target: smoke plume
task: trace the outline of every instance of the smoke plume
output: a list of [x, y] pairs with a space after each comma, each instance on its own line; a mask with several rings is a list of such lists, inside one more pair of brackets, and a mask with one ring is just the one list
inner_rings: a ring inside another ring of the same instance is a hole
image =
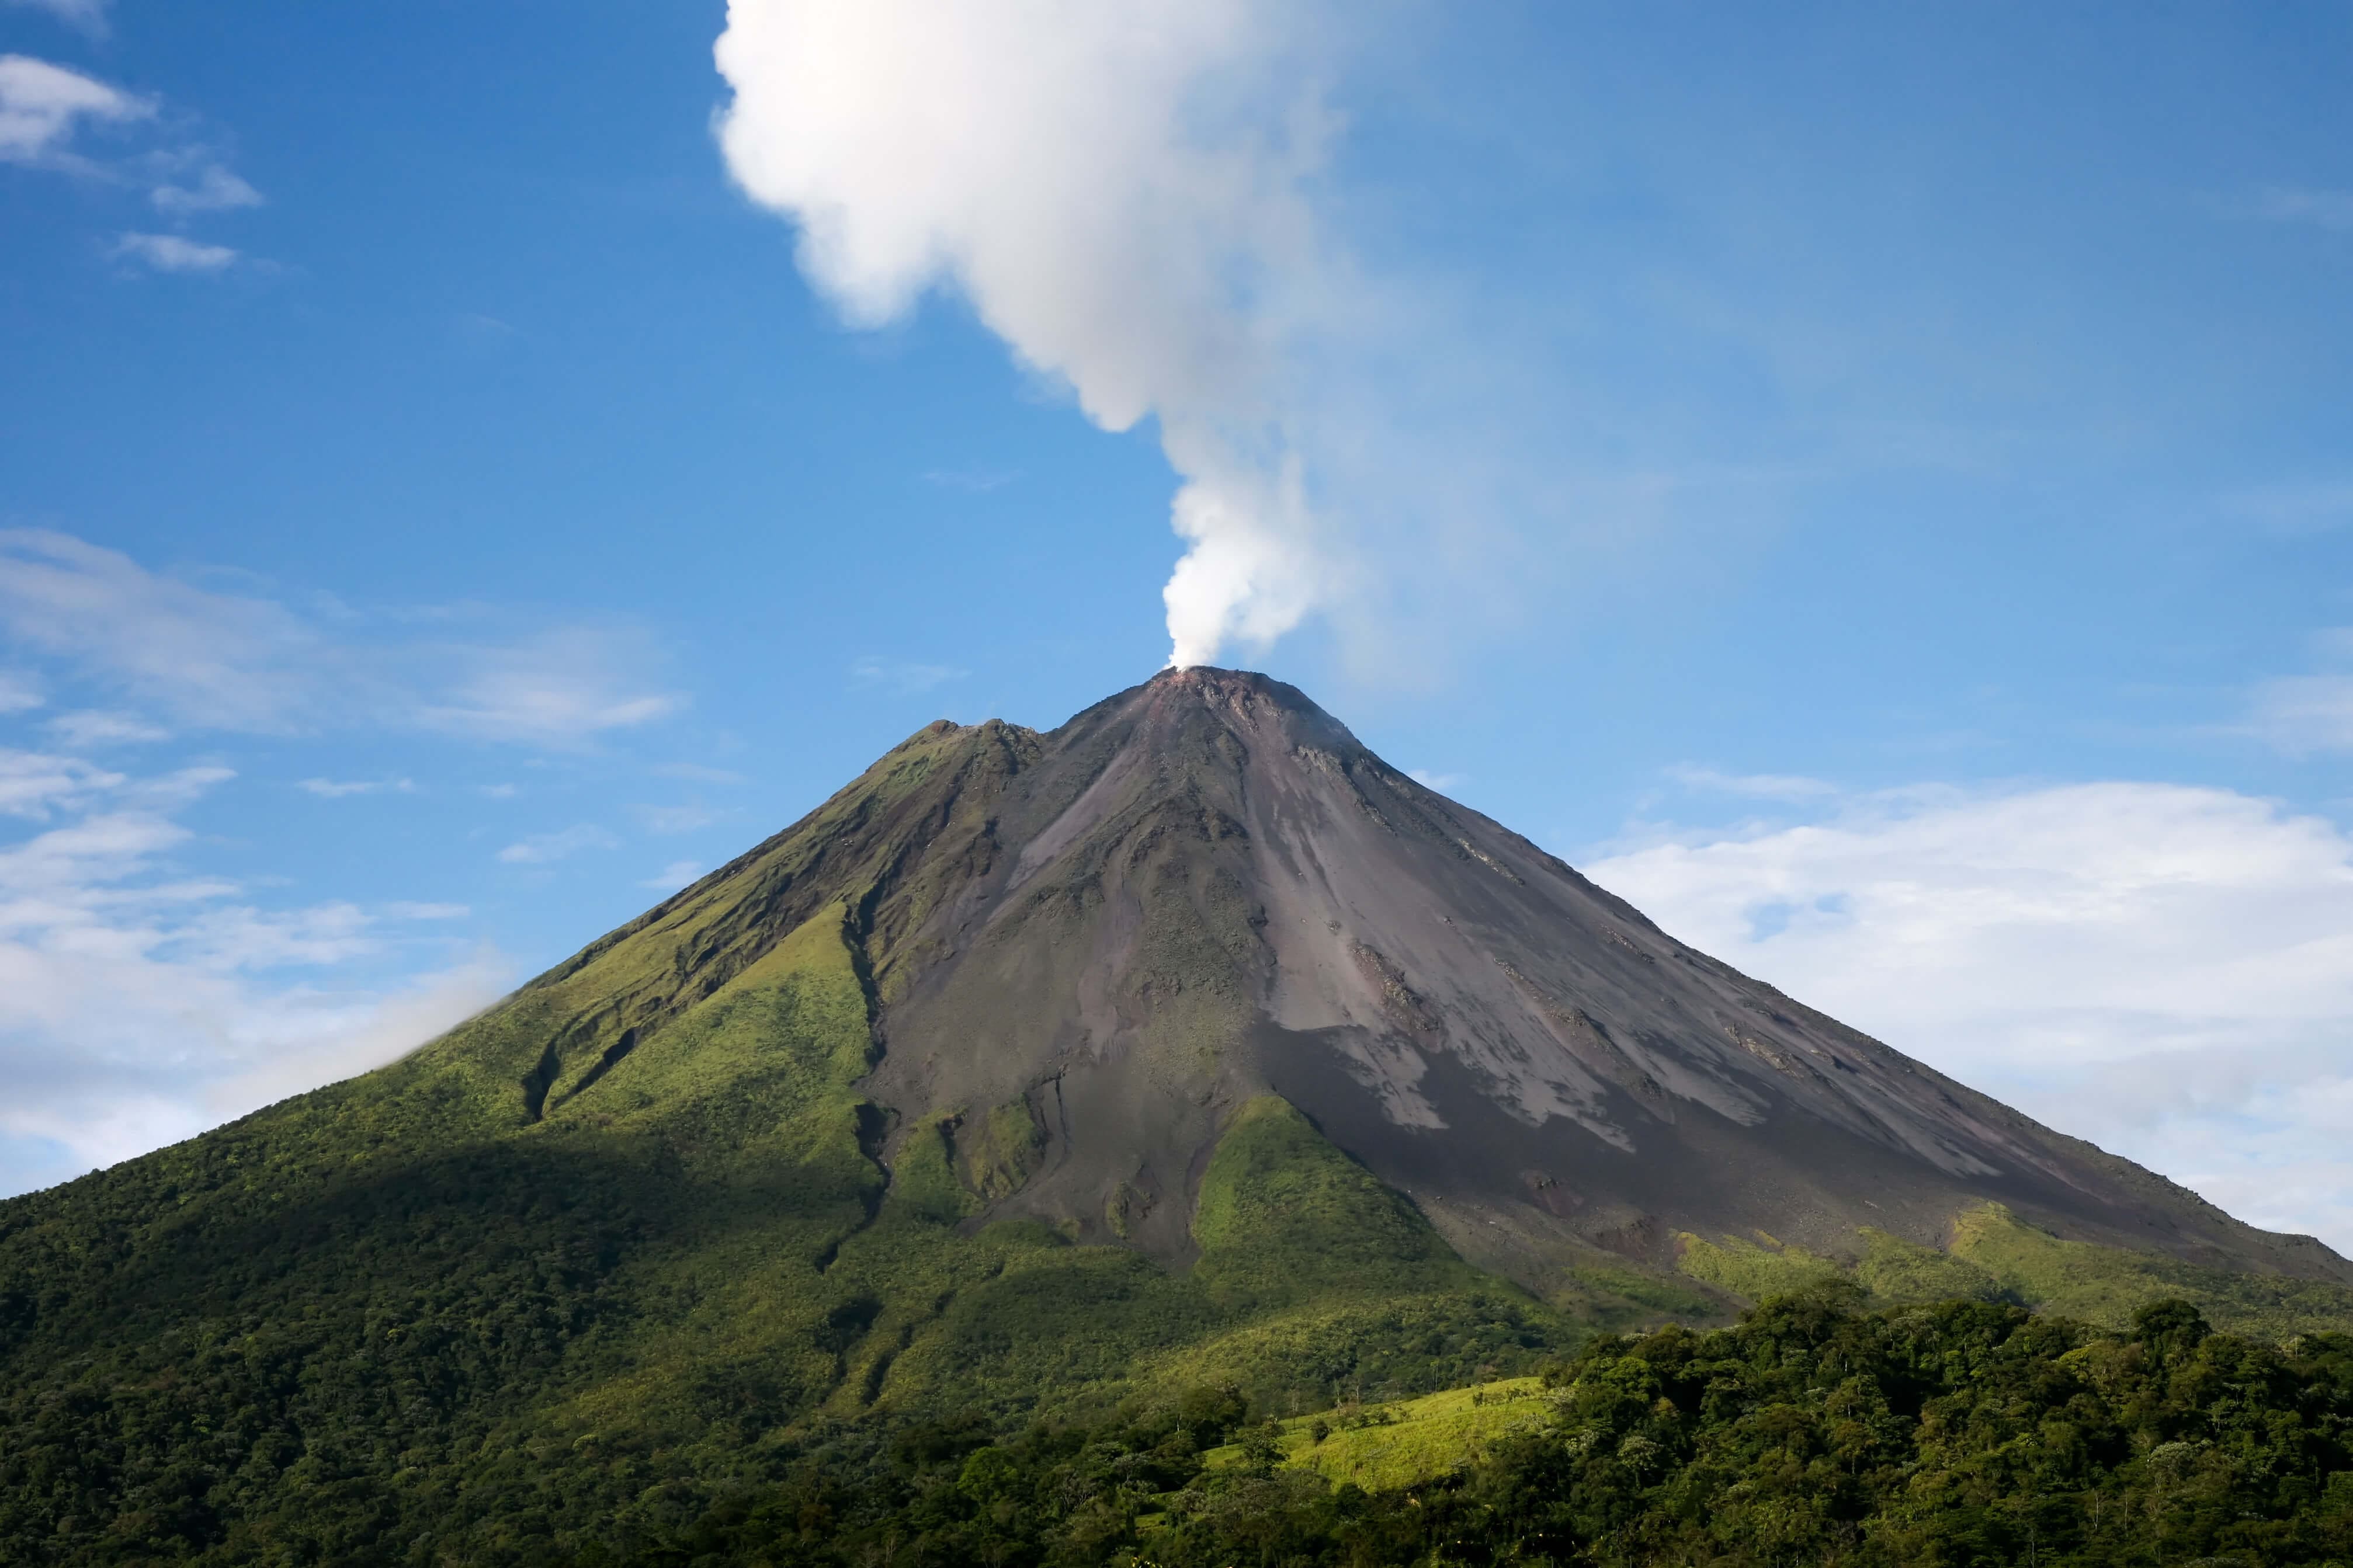
[[728, 169], [751, 197], [798, 224], [802, 269], [853, 325], [882, 326], [935, 289], [957, 292], [1027, 366], [1066, 383], [1088, 418], [1114, 432], [1153, 416], [1180, 483], [1171, 519], [1187, 547], [1165, 590], [1175, 665], [1208, 662], [1232, 643], [1262, 647], [1326, 604], [1345, 578], [1319, 510], [1300, 390], [1316, 334], [1350, 293], [1350, 281], [1308, 195], [1334, 129], [1314, 89], [1310, 31], [1293, 7], [1255, 0], [733, 0], [715, 58], [734, 96], [716, 126]]

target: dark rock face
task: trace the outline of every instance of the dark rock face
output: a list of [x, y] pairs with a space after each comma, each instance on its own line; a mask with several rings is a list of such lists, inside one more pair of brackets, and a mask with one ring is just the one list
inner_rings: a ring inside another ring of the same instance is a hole
[[[969, 1183], [1002, 1215], [1036, 1215], [1089, 1240], [1134, 1246], [1173, 1261], [1188, 1255], [1191, 1193], [1227, 1113], [1254, 1094], [1282, 1094], [1381, 1179], [1410, 1195], [1468, 1259], [1534, 1284], [1595, 1248], [1664, 1262], [1677, 1230], [1763, 1232], [1827, 1251], [1849, 1251], [1861, 1226], [1936, 1245], [1959, 1209], [1988, 1198], [2078, 1238], [2163, 1250], [2205, 1265], [2353, 1282], [2353, 1267], [2316, 1243], [2253, 1230], [2161, 1178], [2045, 1128], [1683, 945], [1531, 843], [1391, 769], [1295, 689], [1254, 674], [1200, 668], [1166, 672], [1041, 734], [998, 723], [925, 730], [807, 821], [679, 896], [749, 952], [830, 898], [849, 903], [874, 979], [882, 1056], [865, 1089], [893, 1119], [885, 1151], [944, 1125]], [[896, 759], [913, 783], [879, 789]], [[611, 941], [659, 928], [661, 909]]]

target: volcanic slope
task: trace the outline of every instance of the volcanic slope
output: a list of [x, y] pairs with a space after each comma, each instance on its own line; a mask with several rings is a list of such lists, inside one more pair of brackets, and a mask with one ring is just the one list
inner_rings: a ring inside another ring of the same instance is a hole
[[[1683, 944], [1535, 846], [1390, 768], [1296, 689], [1256, 675], [1202, 668], [1165, 674], [1040, 736], [991, 725], [924, 736], [989, 773], [868, 913], [887, 1049], [866, 1090], [897, 1117], [894, 1147], [946, 1125], [1000, 1214], [1035, 1215], [1090, 1240], [1123, 1239], [1170, 1262], [1188, 1257], [1194, 1182], [1232, 1107], [1272, 1093], [1422, 1211], [1466, 1258], [1539, 1286], [1551, 1260], [1595, 1247], [1638, 1261], [1672, 1262], [1680, 1233], [1764, 1235], [1832, 1253], [1852, 1252], [1862, 1229], [1938, 1247], [1963, 1212], [1991, 1202], [2062, 1235], [2227, 1268], [2353, 1284], [2353, 1267], [2313, 1240], [2256, 1231], [2158, 1176], [2045, 1128]], [[758, 858], [684, 895], [684, 904], [716, 896]]]
[[1279, 1409], [1413, 1393], [1524, 1369], [1599, 1326], [1722, 1315], [1729, 1300], [1848, 1273], [1887, 1299], [1982, 1294], [2116, 1315], [2156, 1293], [2191, 1293], [2276, 1332], [2353, 1321], [2353, 1268], [2313, 1240], [2257, 1232], [2148, 1173], [2040, 1126], [1681, 944], [1531, 844], [1391, 770], [1295, 689], [1251, 674], [1200, 668], [1163, 674], [1042, 734], [999, 722], [920, 731], [811, 815], [399, 1063], [58, 1188], [0, 1204], [0, 1559], [59, 1563], [190, 1552], [314, 1561], [411, 1535], [500, 1550], [592, 1518], [649, 1532], [839, 1424], [955, 1410], [1054, 1414], [1230, 1381]]

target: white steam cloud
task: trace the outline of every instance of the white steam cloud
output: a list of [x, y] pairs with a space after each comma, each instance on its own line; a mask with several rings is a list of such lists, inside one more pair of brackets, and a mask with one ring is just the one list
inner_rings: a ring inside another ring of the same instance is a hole
[[1303, 447], [1302, 384], [1317, 323], [1338, 313], [1352, 284], [1308, 198], [1333, 131], [1308, 69], [1309, 34], [1296, 7], [1248, 0], [733, 0], [715, 58], [735, 96], [717, 124], [729, 171], [753, 198], [799, 224], [801, 268], [854, 325], [880, 326], [903, 314], [934, 287], [958, 292], [1028, 366], [1067, 383], [1088, 418], [1113, 431], [1155, 416], [1166, 454], [1181, 479], [1172, 522], [1187, 547], [1165, 590], [1175, 665], [1208, 662], [1230, 643], [1263, 647], [1327, 604], [1345, 584]]

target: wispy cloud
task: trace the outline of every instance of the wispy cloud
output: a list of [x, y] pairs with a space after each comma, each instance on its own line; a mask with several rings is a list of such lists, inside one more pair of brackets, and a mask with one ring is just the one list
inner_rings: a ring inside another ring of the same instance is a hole
[[944, 665], [868, 658], [858, 660], [850, 668], [851, 679], [860, 686], [886, 688], [902, 694], [916, 694], [969, 676], [970, 670]]
[[389, 918], [405, 921], [434, 921], [464, 919], [471, 914], [470, 907], [461, 903], [396, 901], [385, 906], [385, 912]]
[[2293, 754], [2353, 750], [2353, 675], [2331, 673], [2276, 679], [2259, 684], [2252, 694], [2250, 721], [2254, 733], [2284, 752]]
[[0, 749], [0, 814], [37, 821], [48, 821], [58, 811], [78, 809], [100, 794], [119, 788], [126, 782], [123, 774], [106, 771], [80, 759], [51, 753]]
[[1471, 782], [1471, 775], [1462, 773], [1442, 772], [1416, 768], [1408, 770], [1409, 776], [1428, 788], [1443, 794], [1457, 789]]
[[654, 875], [639, 883], [641, 888], [666, 892], [674, 891], [691, 883], [702, 874], [703, 868], [699, 861], [679, 860], [670, 863]]
[[240, 252], [229, 247], [195, 241], [181, 236], [128, 231], [120, 236], [108, 253], [117, 259], [133, 261], [158, 272], [209, 275], [225, 271], [239, 261]]
[[417, 787], [412, 779], [405, 778], [368, 781], [336, 781], [320, 777], [300, 780], [296, 787], [323, 799], [336, 799], [389, 792], [397, 793], [413, 793]]
[[547, 633], [520, 644], [465, 650], [472, 668], [442, 700], [422, 708], [419, 717], [427, 727], [476, 739], [525, 741], [555, 747], [580, 745], [607, 731], [641, 726], [676, 712], [685, 702], [680, 694], [650, 690], [630, 667], [649, 656], [638, 635], [612, 629], [575, 628]]
[[658, 776], [689, 782], [724, 786], [741, 785], [749, 782], [744, 774], [730, 770], [688, 763], [673, 763], [656, 766], [652, 771]]
[[149, 193], [152, 203], [160, 211], [178, 216], [263, 205], [265, 197], [247, 181], [216, 163], [201, 166], [194, 180], [185, 184], [167, 182], [157, 185]]
[[610, 832], [595, 825], [582, 824], [560, 831], [530, 837], [500, 849], [495, 858], [501, 863], [515, 865], [539, 865], [552, 863], [586, 850], [617, 849], [621, 842]]
[[659, 835], [673, 835], [699, 830], [721, 820], [723, 814], [697, 804], [668, 806], [639, 805], [633, 808], [649, 831]]
[[611, 732], [649, 723], [681, 709], [684, 697], [655, 686], [643, 672], [661, 661], [643, 633], [625, 624], [556, 626], [501, 640], [452, 640], [447, 617], [323, 616], [259, 595], [227, 593], [149, 571], [129, 557], [60, 532], [0, 530], [0, 637], [30, 655], [54, 659], [179, 728], [278, 734], [353, 727], [429, 731], [495, 743], [577, 750]]
[[80, 124], [90, 121], [120, 123], [147, 119], [154, 113], [154, 102], [81, 73], [21, 54], [0, 55], [0, 162], [88, 172], [90, 165], [72, 153], [68, 145]]
[[515, 798], [520, 793], [519, 787], [512, 783], [499, 783], [478, 786], [478, 792], [487, 798], [504, 801]]
[[503, 988], [505, 964], [492, 956], [475, 957], [388, 989], [322, 984], [384, 947], [373, 916], [344, 901], [265, 911], [236, 879], [192, 873], [181, 861], [195, 837], [175, 815], [233, 780], [227, 769], [198, 768], [132, 777], [69, 758], [19, 755], [0, 774], [0, 794], [27, 817], [56, 824], [0, 849], [0, 1066], [10, 1090], [0, 1105], [0, 1155], [14, 1139], [65, 1148], [63, 1165], [36, 1172], [16, 1162], [0, 1165], [0, 1179], [13, 1187], [65, 1177], [169, 1142], [283, 1096], [386, 1062], [481, 1007]]
[[2243, 719], [2232, 729], [2239, 734], [2250, 735], [2293, 757], [2353, 750], [2353, 626], [2325, 630], [2309, 638], [2318, 670], [2262, 680], [2248, 689]]
[[[226, 164], [216, 147], [187, 139], [188, 115], [161, 115], [157, 100], [69, 68], [20, 54], [0, 55], [0, 163], [51, 171], [106, 186], [145, 189], [153, 210], [175, 221], [262, 205], [263, 194]], [[132, 229], [119, 234], [104, 253], [116, 262], [158, 273], [217, 276], [234, 269], [270, 273], [276, 265], [246, 258], [235, 247], [176, 234]], [[104, 8], [97, 5], [52, 0], [41, 6], [93, 32], [103, 30]], [[93, 126], [117, 132], [111, 150], [85, 132]]]
[[1837, 787], [1821, 780], [1794, 775], [1763, 774], [1732, 774], [1704, 766], [1679, 764], [1666, 769], [1669, 777], [1686, 789], [1697, 792], [1782, 802], [1819, 801], [1838, 794]]
[[107, 30], [108, 0], [4, 0], [14, 8], [43, 11], [92, 37], [103, 37]]
[[112, 745], [153, 743], [172, 738], [169, 731], [134, 714], [105, 710], [79, 710], [60, 714], [44, 726], [62, 743], [84, 749]]
[[2261, 192], [2254, 205], [2258, 216], [2273, 221], [2311, 225], [2337, 232], [2353, 231], [2353, 190], [2316, 187], [2274, 185]]
[[144, 570], [126, 555], [57, 532], [18, 530], [0, 531], [0, 630], [18, 646], [69, 661], [109, 685], [172, 712], [180, 721], [200, 727], [253, 731], [278, 730], [307, 707], [332, 653], [321, 633], [283, 605], [263, 599], [219, 594]]
[[[2353, 1016], [2353, 842], [2334, 825], [2229, 791], [2137, 782], [1985, 793], [1926, 786], [1824, 801], [1821, 819], [1795, 826], [1677, 833], [1590, 859], [1582, 868], [1683, 939], [2075, 1134], [2093, 1137], [2186, 1182], [2258, 1224], [2319, 1232], [2342, 1248], [2353, 1241], [2353, 1069], [2341, 1047]], [[2306, 1191], [2293, 1199], [2277, 1186], [2274, 1171], [2295, 1165]]]

